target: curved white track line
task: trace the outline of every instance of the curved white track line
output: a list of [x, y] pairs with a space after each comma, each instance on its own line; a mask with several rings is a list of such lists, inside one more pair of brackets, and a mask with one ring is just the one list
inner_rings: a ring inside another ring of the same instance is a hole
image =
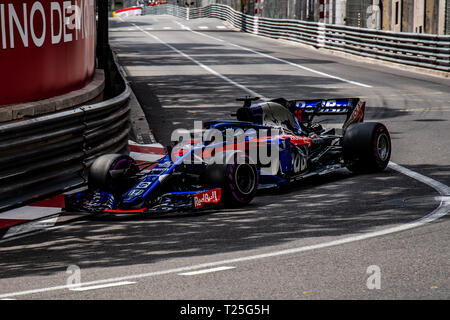
[[[434, 210], [429, 214], [419, 219], [412, 222], [382, 230], [371, 232], [364, 234], [318, 244], [282, 250], [266, 253], [241, 257], [182, 267], [158, 271], [99, 280], [86, 282], [79, 285], [87, 286], [105, 283], [117, 282], [156, 276], [169, 274], [186, 272], [204, 268], [208, 268], [235, 263], [255, 260], [297, 253], [335, 246], [368, 239], [407, 230], [418, 227], [438, 219], [450, 212], [450, 203], [448, 195], [450, 195], [450, 187], [433, 179], [391, 162], [389, 167], [394, 170], [421, 182], [433, 188], [441, 195], [441, 199], [439, 207]], [[74, 288], [70, 285], [57, 286], [16, 292], [0, 294], [0, 299], [10, 298], [12, 297], [53, 291]]]

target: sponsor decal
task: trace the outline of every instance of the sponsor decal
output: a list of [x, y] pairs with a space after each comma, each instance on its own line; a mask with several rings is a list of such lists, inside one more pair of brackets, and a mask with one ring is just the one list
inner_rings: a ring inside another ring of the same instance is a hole
[[210, 204], [219, 202], [221, 198], [221, 189], [219, 188], [217, 189], [213, 189], [201, 192], [198, 193], [194, 195], [194, 205], [196, 209], [201, 208], [205, 206], [205, 204]]
[[343, 128], [343, 130], [346, 130], [351, 124], [359, 122], [363, 122], [364, 119], [365, 107], [366, 102], [362, 101], [360, 101], [353, 111], [348, 120], [344, 123]]
[[334, 112], [339, 113], [343, 113], [348, 111], [349, 101], [348, 99], [343, 99], [341, 100], [321, 100], [299, 101], [295, 102], [296, 107], [301, 109], [305, 109], [304, 111], [308, 113], [313, 113], [315, 108], [320, 107], [320, 112], [325, 113], [332, 113]]
[[140, 183], [135, 187], [139, 189], [144, 189], [148, 188], [151, 184], [151, 182], [142, 182]]
[[280, 137], [284, 139], [289, 138], [292, 143], [296, 145], [311, 145], [311, 140], [309, 137], [296, 135], [288, 135], [286, 136], [282, 136]]
[[128, 197], [131, 198], [136, 197], [144, 193], [144, 190], [137, 190], [135, 189], [133, 190], [128, 193]]

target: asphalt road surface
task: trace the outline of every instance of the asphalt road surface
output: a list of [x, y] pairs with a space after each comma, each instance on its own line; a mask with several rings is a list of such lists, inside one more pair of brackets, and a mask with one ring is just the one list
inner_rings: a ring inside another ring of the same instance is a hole
[[234, 98], [250, 95], [271, 98], [312, 98], [359, 97], [367, 101], [366, 120], [384, 122], [390, 131], [393, 145], [392, 164], [383, 174], [355, 175], [346, 170], [301, 183], [286, 190], [261, 192], [248, 207], [241, 209], [149, 218], [131, 218], [112, 221], [98, 220], [78, 221], [48, 232], [0, 244], [0, 299], [268, 299], [449, 299], [449, 253], [450, 153], [450, 80], [342, 56], [284, 41], [269, 39], [239, 32], [217, 19], [183, 20], [167, 16], [145, 16], [111, 20], [110, 42], [145, 113], [156, 139], [166, 145], [174, 128], [192, 128], [194, 120], [229, 119], [239, 105]]

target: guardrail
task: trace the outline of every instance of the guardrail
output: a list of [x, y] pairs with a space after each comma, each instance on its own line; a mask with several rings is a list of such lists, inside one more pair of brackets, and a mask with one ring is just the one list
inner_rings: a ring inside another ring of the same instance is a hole
[[185, 8], [167, 4], [157, 8], [149, 7], [145, 9], [143, 14], [170, 14], [184, 19], [207, 18], [216, 18], [230, 22], [235, 27], [242, 31], [272, 38], [294, 41], [322, 48], [331, 49], [366, 57], [419, 67], [437, 70], [446, 72], [450, 72], [450, 35], [438, 35], [397, 32], [345, 26], [304, 21], [299, 20], [275, 19], [251, 16], [239, 12], [226, 5], [214, 4], [200, 8]]
[[105, 153], [123, 152], [127, 150], [130, 125], [129, 118], [130, 108], [128, 103], [131, 91], [129, 87], [121, 76], [111, 54], [110, 63], [111, 69], [108, 78], [115, 78], [114, 90], [121, 90], [120, 94], [108, 100], [67, 111], [0, 126], [0, 211], [9, 208], [20, 205], [85, 184], [87, 180], [87, 170], [96, 157]]
[[[148, 6], [144, 7], [144, 9], [142, 13], [143, 15], [152, 14], [163, 15], [167, 14], [171, 15], [185, 19], [189, 19], [190, 15], [190, 8], [182, 7], [170, 4], [163, 4], [165, 5], [152, 6]], [[204, 9], [202, 8], [196, 8], [199, 9]]]

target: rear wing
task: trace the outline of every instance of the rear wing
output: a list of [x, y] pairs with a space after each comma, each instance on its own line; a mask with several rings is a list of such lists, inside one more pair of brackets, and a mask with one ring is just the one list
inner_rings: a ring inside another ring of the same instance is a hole
[[345, 115], [347, 116], [343, 126], [344, 131], [350, 124], [364, 121], [365, 102], [357, 98], [345, 98], [343, 99], [326, 99], [304, 100], [294, 100], [290, 102], [291, 109], [299, 122], [303, 122], [306, 123], [311, 122], [312, 118], [317, 115]]

